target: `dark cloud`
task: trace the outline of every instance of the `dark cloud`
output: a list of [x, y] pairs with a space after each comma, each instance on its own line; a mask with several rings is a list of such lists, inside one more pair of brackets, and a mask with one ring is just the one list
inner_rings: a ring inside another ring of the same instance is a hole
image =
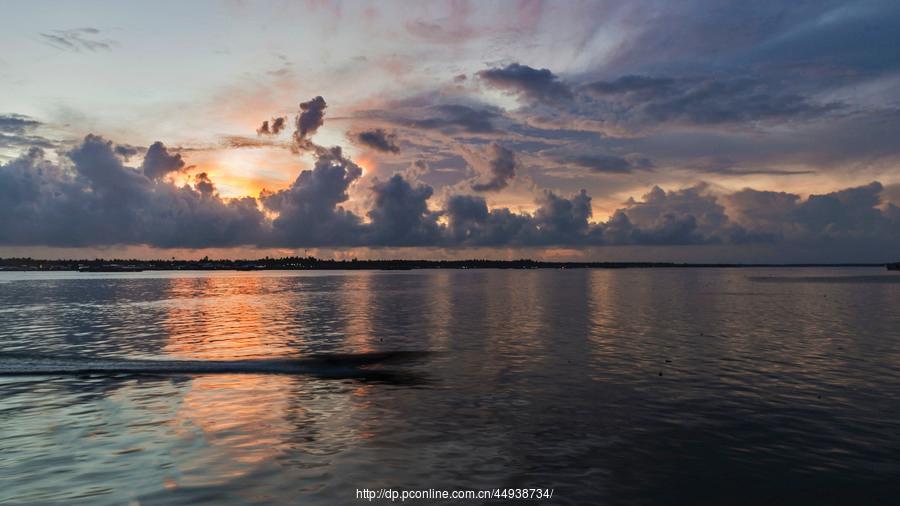
[[[141, 167], [127, 166], [124, 156], [145, 150], [116, 144], [97, 135], [87, 135], [81, 143], [60, 155], [59, 162], [47, 161], [42, 150], [35, 147], [0, 167], [0, 244], [62, 246], [135, 245], [194, 248], [246, 245], [265, 247], [330, 247], [353, 246], [386, 247], [515, 247], [633, 245], [764, 245], [789, 258], [797, 251], [839, 252], [852, 260], [855, 251], [894, 251], [900, 247], [900, 207], [883, 201], [884, 187], [878, 182], [805, 198], [793, 193], [746, 189], [722, 196], [705, 184], [667, 191], [655, 186], [639, 199], [630, 199], [606, 221], [592, 222], [592, 198], [584, 189], [568, 197], [555, 191], [541, 192], [533, 213], [515, 212], [507, 208], [489, 208], [484, 198], [473, 195], [448, 195], [444, 208], [433, 208], [433, 188], [398, 174], [372, 183], [366, 219], [346, 208], [351, 188], [361, 177], [363, 170], [337, 148], [326, 148], [313, 144], [314, 168], [302, 171], [289, 188], [242, 199], [222, 199], [208, 173], [194, 174], [190, 185], [178, 186], [162, 176], [185, 167], [179, 154], [170, 154], [161, 142], [148, 147]], [[490, 144], [493, 178], [509, 180], [517, 172], [514, 154], [498, 144]], [[415, 169], [425, 171], [428, 165], [423, 162]]]
[[196, 190], [205, 196], [211, 196], [215, 194], [216, 190], [214, 184], [206, 172], [201, 172], [194, 176], [195, 185], [194, 186]]
[[590, 227], [589, 220], [592, 215], [591, 198], [584, 189], [569, 199], [563, 198], [551, 192], [546, 192], [542, 198], [540, 206], [535, 213], [534, 220], [545, 240], [552, 244], [578, 244], [581, 238], [585, 238], [589, 235]]
[[516, 213], [506, 208], [498, 208], [489, 210], [484, 199], [478, 196], [459, 195], [451, 197], [447, 202], [446, 213], [448, 220], [447, 236], [450, 244], [472, 246], [546, 246], [561, 245], [578, 246], [602, 243], [602, 226], [588, 222], [592, 214], [590, 196], [583, 190], [570, 198], [562, 197], [552, 192], [545, 192], [538, 201], [539, 206], [533, 215]]
[[[817, 2], [757, 5], [728, 1], [691, 0], [684, 2], [632, 2], [610, 8], [607, 12], [624, 35], [605, 54], [603, 64], [572, 75], [566, 83], [575, 95], [574, 100], [547, 106], [534, 103], [509, 115], [533, 128], [505, 124], [506, 130], [543, 139], [564, 138], [583, 148], [600, 148], [611, 153], [641, 152], [658, 164], [724, 176], [758, 174], [789, 176], [799, 173], [841, 171], [854, 167], [879, 176], [899, 160], [893, 117], [900, 106], [896, 73], [900, 68], [900, 16], [900, 3], [883, 1]], [[732, 161], [709, 169], [697, 166], [705, 157], [725, 155]], [[584, 141], [575, 132], [598, 132], [605, 138]]]
[[797, 208], [792, 215], [796, 223], [800, 224], [805, 232], [818, 236], [852, 238], [865, 233], [888, 237], [898, 232], [897, 223], [890, 219], [891, 215], [896, 215], [896, 207], [889, 205], [884, 211], [878, 208], [881, 203], [880, 195], [883, 187], [880, 183], [874, 182], [867, 185], [821, 195], [812, 195]]
[[32, 131], [43, 124], [41, 122], [27, 116], [18, 114], [5, 114], [0, 116], [0, 148], [27, 149], [31, 147], [50, 148], [56, 147], [56, 143], [49, 139], [37, 135], [33, 135]]
[[120, 156], [116, 154], [113, 143], [97, 135], [89, 134], [80, 145], [71, 150], [66, 154], [73, 163], [76, 174], [87, 181], [91, 189], [100, 197], [114, 202], [141, 199], [147, 195], [147, 190], [151, 185], [151, 180], [140, 170], [125, 166]]
[[395, 100], [385, 103], [382, 108], [358, 111], [353, 115], [368, 122], [381, 121], [404, 129], [415, 130], [434, 130], [450, 136], [462, 134], [471, 134], [475, 136], [496, 136], [502, 134], [497, 125], [509, 118], [502, 109], [477, 101], [460, 94], [446, 94], [435, 92], [430, 92], [411, 96], [401, 100]]
[[875, 242], [890, 243], [896, 242], [900, 228], [900, 215], [896, 206], [891, 203], [882, 205], [881, 196], [884, 187], [879, 183], [875, 182], [866, 185], [820, 195], [811, 195], [804, 201], [797, 195], [783, 192], [761, 191], [748, 188], [730, 195], [725, 198], [733, 215], [749, 230], [776, 237], [781, 240], [805, 243], [837, 242], [844, 241], [850, 243], [856, 240], [858, 245]]
[[[873, 1], [799, 3], [788, 8], [782, 7], [782, 17], [786, 10], [806, 10], [801, 14], [807, 17], [782, 32], [753, 47], [744, 58], [751, 64], [775, 71], [807, 76], [813, 75], [825, 79], [821, 86], [840, 84], [895, 72], [900, 68], [900, 52], [895, 49], [900, 41], [897, 29], [900, 24], [900, 5], [892, 1]], [[874, 48], [892, 48], [885, 50], [879, 50]]]
[[896, 60], [896, 54], [871, 51], [873, 47], [888, 47], [896, 40], [897, 4], [889, 1], [869, 0], [845, 2], [834, 1], [751, 4], [731, 0], [714, 2], [706, 0], [691, 0], [682, 2], [653, 1], [627, 4], [622, 15], [628, 20], [631, 36], [625, 39], [607, 56], [606, 68], [633, 73], [635, 69], [685, 70], [750, 68], [760, 71], [786, 70], [809, 74], [811, 70], [859, 78], [862, 70], [872, 68], [875, 61], [880, 67]]
[[[539, 103], [538, 97], [574, 95], [574, 100], [557, 101], [549, 107], [535, 103], [507, 116], [575, 140], [575, 131], [601, 132], [608, 136], [648, 135], [648, 129], [665, 133], [696, 131], [699, 125], [707, 130], [756, 133], [763, 129], [812, 127], [858, 113], [874, 127], [876, 111], [898, 106], [896, 81], [888, 78], [890, 70], [900, 68], [900, 52], [888, 48], [899, 47], [900, 8], [895, 3], [878, 1], [846, 2], [802, 2], [749, 7], [739, 2], [690, 1], [684, 2], [638, 2], [597, 9], [585, 20], [600, 31], [607, 21], [595, 18], [602, 10], [625, 35], [612, 44], [602, 67], [587, 67], [563, 81], [551, 69], [535, 69], [519, 63], [481, 71], [482, 82]], [[506, 123], [504, 130], [547, 138], [550, 133]], [[800, 139], [760, 140], [754, 151], [764, 157], [767, 144], [785, 145]], [[758, 160], [736, 159], [735, 164], [742, 167], [755, 166]], [[893, 142], [875, 136], [882, 151]], [[653, 161], [664, 162], [656, 153], [648, 152]], [[861, 84], [860, 90], [846, 87]], [[434, 97], [434, 104], [446, 98]]]
[[474, 183], [470, 186], [474, 191], [481, 192], [498, 191], [508, 186], [511, 179], [515, 178], [518, 162], [514, 153], [510, 150], [496, 143], [491, 143], [487, 148], [487, 153], [490, 157], [489, 161], [490, 177], [488, 181], [480, 183]]
[[605, 235], [608, 241], [618, 244], [650, 244], [654, 245], [671, 244], [702, 244], [723, 242], [733, 233], [732, 226], [723, 206], [719, 204], [715, 196], [706, 192], [707, 188], [704, 184], [692, 187], [668, 192], [656, 186], [644, 196], [640, 202], [630, 198], [623, 208], [618, 210], [605, 226]]
[[41, 150], [36, 148], [0, 167], [0, 243], [10, 245], [82, 246], [144, 244], [159, 247], [188, 247], [193, 248], [258, 244], [265, 239], [267, 223], [265, 217], [258, 209], [254, 199], [225, 200], [195, 190], [187, 186], [179, 187], [167, 181], [148, 179], [141, 170], [124, 165], [113, 143], [95, 135], [90, 135], [66, 154], [71, 166], [57, 165], [45, 159]]
[[257, 135], [278, 135], [284, 129], [286, 122], [287, 117], [278, 117], [272, 119], [271, 122], [268, 120], [263, 121], [262, 125], [257, 129]]
[[273, 135], [277, 135], [284, 129], [287, 117], [277, 117], [272, 120], [271, 128], [271, 132]]
[[363, 131], [356, 134], [355, 139], [362, 144], [379, 151], [393, 153], [399, 153], [400, 149], [396, 143], [397, 138], [396, 133], [389, 133], [380, 127], [375, 129]]
[[348, 188], [363, 174], [360, 167], [342, 155], [341, 149], [336, 147], [329, 150], [322, 150], [317, 153], [317, 160], [313, 170], [303, 170], [289, 188], [275, 192], [268, 192], [261, 195], [261, 203], [269, 210], [279, 214], [273, 221], [273, 243], [286, 246], [351, 245], [360, 242], [361, 219], [340, 206], [349, 199]]
[[32, 148], [20, 157], [0, 166], [0, 243], [8, 245], [62, 245], [95, 244], [103, 238], [99, 234], [106, 229], [96, 230], [84, 225], [92, 225], [96, 220], [83, 221], [87, 217], [91, 217], [91, 202], [97, 198], [86, 190], [86, 185], [76, 179], [75, 175], [63, 170], [45, 159], [43, 149]]
[[605, 224], [604, 234], [609, 242], [629, 244], [658, 244], [758, 243], [777, 244], [784, 251], [816, 245], [838, 248], [854, 245], [900, 245], [897, 235], [900, 231], [900, 208], [881, 202], [882, 184], [874, 183], [821, 195], [811, 195], [805, 201], [797, 194], [747, 189], [719, 198], [709, 193], [704, 185], [667, 192], [657, 187], [643, 197], [642, 201], [631, 200]]
[[46, 33], [40, 33], [42, 40], [46, 43], [58, 49], [75, 52], [79, 52], [83, 50], [92, 52], [102, 50], [110, 50], [117, 43], [110, 39], [102, 39], [98, 37], [101, 32], [98, 29], [89, 27], [64, 30], [56, 30]]
[[440, 241], [442, 230], [437, 221], [439, 214], [429, 210], [427, 202], [434, 190], [429, 186], [422, 184], [412, 185], [397, 173], [386, 181], [376, 181], [371, 188], [374, 198], [374, 204], [368, 215], [371, 221], [367, 234], [367, 245], [418, 246], [435, 244]]
[[296, 129], [294, 136], [298, 142], [307, 140], [311, 136], [324, 124], [324, 116], [327, 105], [323, 97], [318, 96], [308, 101], [300, 103], [299, 107], [301, 112], [295, 119], [295, 125]]
[[[47, 162], [38, 148], [0, 168], [4, 218], [0, 226], [4, 244], [86, 245], [123, 244], [146, 244], [162, 247], [210, 247], [243, 244], [263, 246], [358, 246], [576, 245], [603, 244], [604, 224], [591, 224], [591, 198], [584, 190], [567, 199], [550, 191], [543, 194], [533, 215], [516, 213], [504, 208], [489, 210], [483, 198], [471, 196], [452, 196], [445, 210], [434, 210], [428, 205], [433, 193], [431, 186], [411, 183], [399, 174], [371, 186], [373, 200], [367, 222], [341, 206], [348, 200], [350, 187], [359, 179], [363, 171], [336, 148], [317, 150], [314, 169], [302, 171], [290, 188], [261, 194], [259, 201], [250, 197], [226, 200], [219, 197], [207, 173], [194, 175], [193, 186], [177, 186], [164, 179], [147, 177], [144, 170], [125, 166], [111, 141], [89, 134], [80, 145], [66, 154], [72, 162], [71, 171]], [[632, 202], [627, 210], [636, 229], [651, 221], [635, 210], [660, 203], [653, 191], [640, 205]], [[259, 209], [259, 203], [276, 216], [270, 221]], [[449, 218], [446, 227], [438, 221], [443, 213]], [[164, 153], [160, 145], [147, 151]], [[697, 222], [710, 221], [701, 214]]]
[[486, 222], [489, 216], [489, 211], [485, 199], [479, 196], [465, 195], [456, 195], [449, 198], [446, 207], [446, 213], [449, 220], [450, 234], [455, 242], [464, 242], [471, 239], [477, 232], [476, 227]]
[[517, 63], [513, 63], [501, 68], [494, 68], [478, 72], [477, 76], [491, 86], [530, 100], [546, 102], [557, 102], [571, 99], [573, 95], [569, 87], [547, 68], [537, 69]]
[[515, 213], [505, 208], [494, 209], [489, 211], [485, 200], [481, 196], [456, 195], [449, 199], [446, 206], [446, 213], [448, 220], [447, 236], [450, 244], [470, 246], [511, 246], [533, 245], [538, 242], [538, 231], [532, 216]]
[[34, 147], [45, 148], [53, 148], [57, 146], [56, 142], [40, 136], [7, 134], [0, 133], [0, 148], [10, 148], [17, 149]]
[[787, 176], [797, 172], [815, 172], [824, 180], [832, 179], [829, 173], [841, 173], [843, 178], [851, 168], [889, 171], [900, 159], [900, 143], [896, 142], [895, 132], [900, 130], [900, 110], [899, 112], [843, 115], [809, 123], [786, 125], [773, 124], [763, 128], [742, 130], [737, 125], [730, 125], [726, 128], [682, 128], [675, 126], [661, 126], [624, 139], [610, 142], [616, 149], [647, 154], [659, 167], [672, 166], [686, 168], [711, 178], [718, 174], [731, 176], [752, 173]]
[[114, 148], [114, 152], [118, 155], [122, 157], [126, 162], [133, 156], [137, 155], [140, 151], [140, 149], [134, 146], [117, 144]]
[[594, 82], [584, 88], [587, 93], [599, 100], [603, 101], [602, 105], [608, 116], [620, 121], [653, 124], [672, 122], [704, 125], [811, 118], [835, 111], [840, 107], [836, 102], [818, 103], [802, 95], [783, 90], [783, 86], [757, 79], [743, 78], [719, 79], [680, 79], [637, 76], [625, 76], [615, 80]]
[[494, 121], [502, 117], [497, 109], [488, 107], [476, 108], [464, 105], [450, 104], [429, 107], [426, 112], [430, 113], [427, 118], [410, 120], [406, 122], [411, 127], [441, 130], [450, 134], [460, 132], [480, 134], [497, 132]]
[[638, 157], [627, 158], [614, 155], [602, 154], [580, 154], [566, 157], [562, 157], [561, 161], [589, 169], [590, 171], [600, 173], [630, 173], [636, 170], [646, 170], [654, 168], [652, 162], [646, 158]]
[[179, 153], [170, 154], [162, 142], [157, 141], [149, 147], [145, 156], [141, 169], [146, 177], [152, 180], [159, 179], [172, 172], [176, 172], [180, 171], [185, 167], [185, 163]]
[[0, 115], [0, 133], [23, 135], [27, 132], [41, 125], [42, 124], [38, 121], [23, 115], [15, 114], [7, 114], [3, 115]]
[[883, 189], [881, 195], [883, 201], [895, 204], [900, 204], [900, 184], [894, 183], [895, 184], [886, 185]]

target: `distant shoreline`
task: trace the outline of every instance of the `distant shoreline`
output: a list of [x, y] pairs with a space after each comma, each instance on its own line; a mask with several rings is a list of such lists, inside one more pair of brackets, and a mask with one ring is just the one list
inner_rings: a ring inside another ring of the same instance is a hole
[[555, 262], [524, 259], [516, 260], [359, 260], [332, 260], [309, 257], [287, 257], [250, 260], [158, 260], [112, 259], [77, 260], [46, 260], [27, 258], [0, 258], [0, 271], [66, 271], [89, 272], [116, 272], [214, 270], [243, 271], [281, 270], [407, 270], [430, 269], [628, 269], [667, 268], [747, 268], [862, 267], [885, 267], [897, 264], [885, 263], [785, 263], [777, 264], [641, 262]]

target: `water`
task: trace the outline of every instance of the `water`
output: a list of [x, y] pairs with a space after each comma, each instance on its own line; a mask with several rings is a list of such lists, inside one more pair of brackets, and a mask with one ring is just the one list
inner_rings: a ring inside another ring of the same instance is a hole
[[0, 503], [151, 504], [250, 503], [353, 504], [358, 488], [428, 489], [554, 488], [553, 504], [893, 504], [900, 489], [900, 277], [877, 269], [659, 269], [655, 270], [432, 271], [379, 272], [0, 273]]

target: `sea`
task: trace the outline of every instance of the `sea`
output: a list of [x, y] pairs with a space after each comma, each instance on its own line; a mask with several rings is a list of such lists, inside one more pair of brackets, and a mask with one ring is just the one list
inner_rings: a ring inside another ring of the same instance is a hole
[[[388, 504], [392, 503], [423, 504], [665, 504], [754, 505], [897, 504], [900, 499], [900, 273], [874, 268], [706, 268], [364, 271], [195, 271], [118, 273], [0, 272], [0, 504]], [[422, 495], [429, 492], [494, 494], [442, 501]]]

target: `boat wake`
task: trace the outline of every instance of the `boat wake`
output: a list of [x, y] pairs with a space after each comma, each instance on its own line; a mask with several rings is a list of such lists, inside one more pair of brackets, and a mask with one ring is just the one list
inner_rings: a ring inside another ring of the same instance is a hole
[[357, 379], [367, 381], [404, 382], [422, 377], [410, 371], [387, 369], [383, 365], [403, 365], [421, 361], [432, 353], [425, 351], [392, 351], [354, 354], [319, 354], [297, 359], [193, 360], [149, 360], [81, 357], [15, 353], [0, 353], [0, 376], [71, 376], [94, 375], [179, 375], [236, 374], [262, 374], [307, 375], [323, 378], [338, 379]]

